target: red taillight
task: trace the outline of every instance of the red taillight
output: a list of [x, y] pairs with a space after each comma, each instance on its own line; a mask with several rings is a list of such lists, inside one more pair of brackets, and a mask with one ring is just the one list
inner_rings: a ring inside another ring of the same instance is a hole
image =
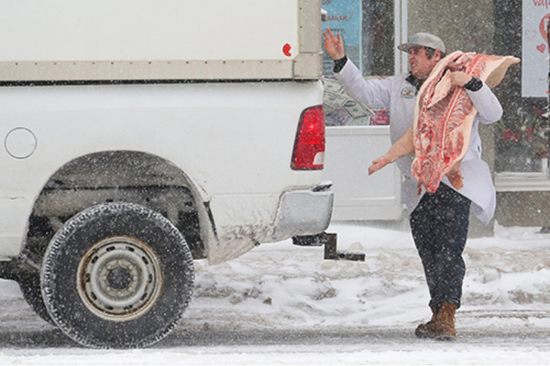
[[291, 166], [293, 170], [316, 170], [323, 169], [324, 164], [325, 144], [325, 126], [323, 106], [316, 106], [304, 110], [301, 115], [295, 142]]

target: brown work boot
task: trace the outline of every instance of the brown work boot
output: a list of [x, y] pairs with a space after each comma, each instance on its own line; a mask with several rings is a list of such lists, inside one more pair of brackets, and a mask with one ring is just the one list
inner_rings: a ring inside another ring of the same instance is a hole
[[437, 314], [434, 328], [436, 335], [435, 339], [442, 340], [456, 340], [456, 331], [454, 322], [457, 306], [448, 302], [444, 302], [441, 306]]
[[415, 335], [421, 338], [427, 338], [441, 340], [456, 340], [456, 332], [454, 322], [454, 318], [457, 306], [450, 303], [446, 302], [441, 305], [438, 311], [434, 306], [431, 307], [433, 314], [432, 319], [425, 324], [419, 325], [415, 331]]
[[433, 328], [436, 320], [437, 310], [435, 306], [431, 305], [430, 307], [432, 311], [432, 317], [428, 322], [424, 324], [420, 324], [416, 329], [415, 331], [415, 335], [420, 338], [434, 338], [436, 335]]

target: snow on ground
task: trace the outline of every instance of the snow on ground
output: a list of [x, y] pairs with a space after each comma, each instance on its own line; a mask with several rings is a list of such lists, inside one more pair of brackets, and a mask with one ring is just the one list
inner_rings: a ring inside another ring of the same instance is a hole
[[497, 226], [495, 237], [470, 239], [465, 254], [467, 268], [462, 306], [457, 314], [458, 341], [449, 343], [415, 339], [413, 333], [415, 326], [429, 318], [428, 295], [420, 262], [408, 230], [379, 228], [357, 225], [332, 225], [327, 232], [337, 232], [339, 250], [364, 252], [367, 256], [366, 262], [324, 261], [322, 247], [298, 247], [287, 241], [259, 246], [240, 258], [215, 266], [209, 266], [206, 261], [196, 261], [195, 296], [180, 325], [169, 337], [147, 350], [118, 351], [92, 350], [76, 346], [57, 330], [36, 317], [24, 302], [16, 284], [0, 280], [0, 319], [5, 328], [0, 331], [0, 364], [133, 364], [452, 364], [546, 364], [550, 358], [546, 340], [550, 335], [550, 235], [538, 233], [539, 228], [505, 228]]
[[[197, 266], [196, 294], [201, 305], [200, 312], [212, 307], [213, 315], [224, 316], [223, 305], [227, 302], [247, 316], [237, 322], [268, 318], [268, 326], [339, 326], [358, 327], [371, 326], [392, 327], [407, 323], [412, 326], [430, 315], [427, 305], [428, 295], [421, 265], [409, 231], [347, 226], [333, 226], [328, 231], [338, 233], [339, 250], [366, 252], [366, 262], [323, 261], [323, 248], [294, 247], [290, 242], [262, 245], [239, 259], [211, 267], [199, 262]], [[468, 271], [465, 281], [462, 312], [550, 309], [550, 235], [538, 234], [539, 228], [497, 228], [496, 237], [470, 240], [465, 253]], [[489, 317], [470, 321], [491, 323]], [[532, 327], [550, 325], [537, 322]]]

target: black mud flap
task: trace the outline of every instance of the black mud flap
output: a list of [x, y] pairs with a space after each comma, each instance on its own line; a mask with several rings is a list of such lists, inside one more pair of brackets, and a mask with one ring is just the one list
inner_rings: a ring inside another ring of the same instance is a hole
[[324, 260], [336, 260], [365, 261], [366, 255], [363, 253], [356, 252], [338, 251], [337, 248], [337, 233], [328, 233], [324, 232], [319, 234], [308, 236], [300, 236], [292, 238], [294, 245], [303, 246], [324, 246]]

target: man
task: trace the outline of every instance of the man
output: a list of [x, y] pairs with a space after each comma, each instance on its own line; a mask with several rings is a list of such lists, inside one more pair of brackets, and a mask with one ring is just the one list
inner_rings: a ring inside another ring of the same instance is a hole
[[[479, 79], [462, 72], [462, 65], [453, 64], [451, 68], [451, 83], [458, 87], [464, 87], [478, 112], [473, 124], [469, 149], [461, 165], [465, 185], [457, 191], [445, 176], [436, 193], [418, 192], [417, 183], [411, 174], [412, 154], [396, 161], [403, 175], [402, 196], [407, 209], [413, 238], [423, 265], [431, 299], [429, 305], [432, 312], [432, 320], [418, 326], [415, 333], [418, 337], [445, 340], [456, 340], [455, 313], [460, 306], [465, 267], [462, 255], [467, 240], [470, 206], [481, 221], [487, 224], [493, 216], [496, 204], [496, 195], [489, 168], [481, 159], [481, 141], [478, 131], [478, 123], [488, 124], [498, 121], [502, 115], [502, 107], [488, 86]], [[412, 126], [417, 92], [434, 67], [445, 55], [445, 45], [441, 39], [429, 33], [418, 33], [407, 43], [398, 46], [399, 50], [408, 53], [410, 72], [390, 77], [383, 80], [365, 80], [355, 65], [345, 56], [344, 45], [340, 35], [335, 36], [328, 28], [324, 35], [324, 48], [334, 60], [334, 74], [349, 95], [357, 100], [373, 107], [390, 110], [390, 137], [393, 145]]]

